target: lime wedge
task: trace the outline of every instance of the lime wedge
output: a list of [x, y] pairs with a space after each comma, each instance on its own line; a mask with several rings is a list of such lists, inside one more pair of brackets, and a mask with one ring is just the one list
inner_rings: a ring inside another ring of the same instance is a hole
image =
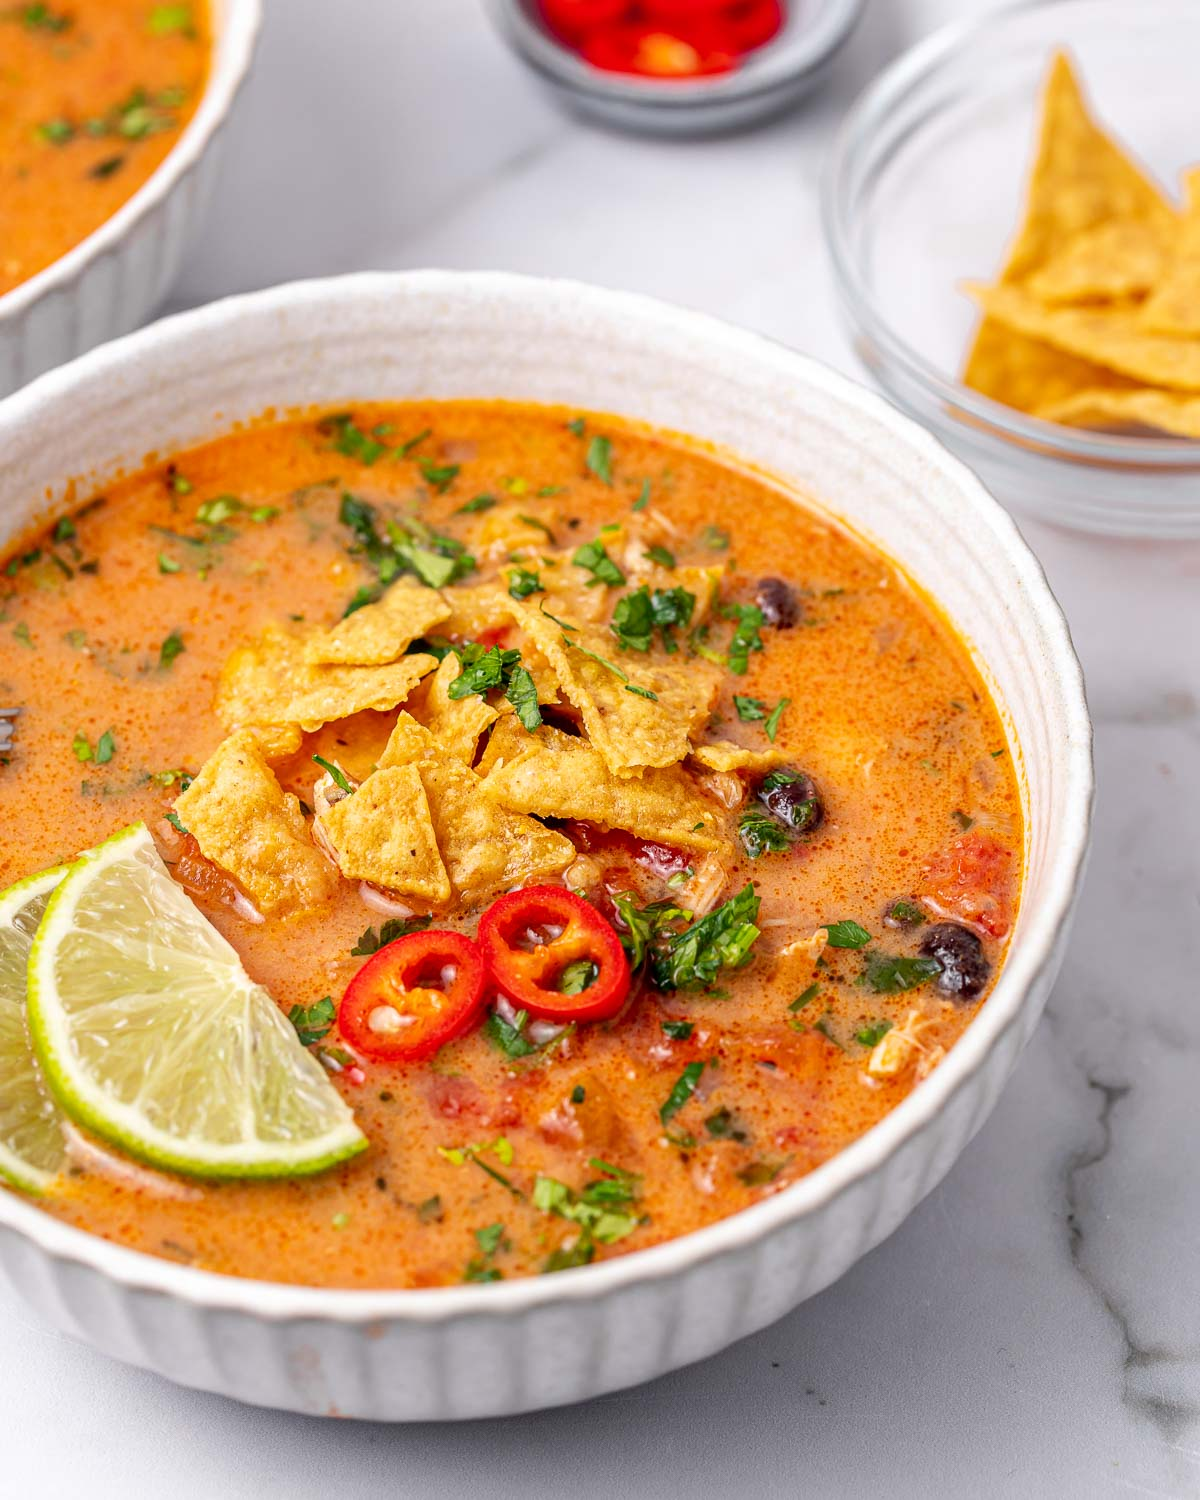
[[0, 1179], [36, 1195], [45, 1191], [61, 1169], [64, 1157], [62, 1118], [41, 1077], [28, 1037], [25, 1015], [27, 962], [30, 948], [50, 895], [67, 871], [65, 865], [25, 879], [0, 894]]
[[30, 953], [28, 1010], [31, 1039], [44, 1075], [59, 1104], [70, 1118], [126, 1153], [159, 1167], [206, 1177], [289, 1177], [321, 1171], [365, 1148], [366, 1140], [318, 1061], [307, 1052], [267, 991], [248, 977], [236, 953], [168, 874], [145, 825], [138, 822], [112, 837], [73, 864], [50, 899]]

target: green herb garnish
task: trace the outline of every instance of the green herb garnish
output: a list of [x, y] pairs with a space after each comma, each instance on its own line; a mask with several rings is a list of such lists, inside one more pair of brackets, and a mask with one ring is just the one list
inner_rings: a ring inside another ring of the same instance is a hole
[[432, 922], [432, 917], [427, 915], [418, 915], [405, 918], [390, 918], [384, 921], [377, 932], [373, 927], [367, 927], [350, 950], [351, 956], [368, 956], [395, 941], [410, 934], [428, 929]]
[[349, 795], [353, 794], [356, 789], [339, 766], [335, 763], [315, 753], [311, 759], [326, 771], [339, 789]]
[[829, 947], [837, 949], [860, 949], [871, 941], [871, 934], [854, 920], [842, 920], [827, 925], [827, 942]]
[[688, 1103], [695, 1091], [706, 1064], [700, 1060], [687, 1065], [673, 1087], [659, 1110], [660, 1121], [664, 1126]]
[[873, 950], [866, 954], [866, 965], [858, 982], [868, 987], [878, 994], [891, 994], [903, 992], [916, 988], [934, 978], [941, 972], [941, 965], [934, 959], [893, 955]]
[[175, 660], [186, 648], [180, 631], [176, 628], [161, 643], [159, 655], [159, 670], [169, 670]]
[[613, 482], [611, 466], [612, 450], [611, 440], [606, 436], [594, 435], [588, 446], [585, 461], [587, 468], [606, 485], [611, 487]]
[[593, 575], [587, 587], [602, 585], [611, 586], [622, 586], [626, 581], [624, 573], [608, 554], [602, 542], [596, 539], [579, 547], [572, 556], [572, 564], [588, 571]]
[[293, 1005], [287, 1016], [295, 1028], [301, 1044], [308, 1047], [324, 1039], [332, 1029], [336, 1014], [336, 1005], [329, 995], [309, 1006]]
[[741, 814], [738, 826], [739, 837], [748, 858], [757, 859], [767, 853], [788, 851], [791, 847], [791, 839], [787, 832], [768, 814], [758, 809], [751, 808]]

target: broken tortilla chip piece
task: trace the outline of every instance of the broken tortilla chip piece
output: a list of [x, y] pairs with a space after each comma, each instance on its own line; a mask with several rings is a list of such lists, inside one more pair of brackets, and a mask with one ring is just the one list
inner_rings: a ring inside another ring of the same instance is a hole
[[688, 758], [709, 770], [720, 772], [748, 771], [752, 773], [765, 772], [784, 764], [791, 758], [790, 753], [781, 747], [772, 747], [762, 750], [751, 749], [729, 742], [717, 742], [691, 747]]
[[217, 688], [213, 711], [225, 727], [296, 725], [308, 732], [366, 709], [389, 710], [404, 702], [421, 678], [437, 666], [436, 658], [423, 654], [408, 655], [394, 662], [375, 666], [316, 666], [303, 661], [306, 633], [270, 626], [255, 642], [236, 649], [226, 661]]
[[624, 830], [636, 836], [675, 847], [702, 850], [728, 850], [730, 843], [720, 808], [699, 792], [685, 771], [679, 766], [647, 770], [640, 778], [615, 777], [598, 751], [585, 741], [543, 725], [526, 749], [507, 759], [498, 754], [483, 782], [485, 795], [507, 809], [549, 817], [570, 818], [593, 823], [602, 828]]
[[285, 724], [256, 726], [251, 727], [248, 732], [252, 733], [264, 758], [269, 762], [286, 760], [300, 749], [303, 737], [298, 725]]
[[1185, 186], [1187, 201], [1185, 214], [1166, 273], [1141, 308], [1140, 321], [1145, 331], [1179, 337], [1200, 337], [1200, 168], [1193, 168], [1185, 176]]
[[1138, 304], [1132, 302], [1079, 307], [1045, 307], [1021, 288], [1007, 285], [988, 288], [977, 286], [969, 288], [989, 317], [1025, 335], [1145, 383], [1188, 391], [1200, 391], [1200, 342], [1147, 333], [1140, 324]]
[[336, 875], [330, 863], [312, 843], [297, 797], [283, 791], [267, 763], [255, 734], [243, 731], [229, 736], [218, 748], [174, 805], [179, 819], [196, 840], [204, 856], [232, 876], [264, 916], [317, 905], [329, 900], [336, 886]]
[[611, 658], [616, 648], [611, 636], [587, 628], [565, 629], [540, 611], [515, 605], [521, 629], [543, 653], [558, 678], [563, 694], [579, 710], [591, 741], [614, 775], [635, 775], [647, 768], [661, 768], [676, 764], [688, 753], [690, 737], [709, 716], [718, 689], [719, 673], [707, 663], [691, 660], [679, 668], [639, 658], [629, 674]]
[[1068, 242], [1025, 282], [1026, 289], [1037, 299], [1048, 304], [1079, 303], [1119, 299], [1147, 292], [1160, 278], [1168, 259], [1168, 243], [1160, 232], [1144, 221], [1114, 219], [1099, 224]]
[[425, 790], [416, 766], [396, 766], [374, 772], [353, 793], [334, 804], [319, 820], [321, 829], [335, 851], [341, 873], [351, 880], [362, 880], [437, 906], [448, 902], [451, 894], [450, 880], [441, 857]]
[[1066, 53], [1056, 52], [1043, 90], [1040, 134], [1028, 191], [1025, 220], [1012, 247], [1001, 278], [1008, 283], [1019, 281], [1046, 265], [1070, 240], [1108, 220], [1140, 221], [1170, 242], [1178, 222], [1178, 216], [1163, 193], [1092, 119], [1078, 79]]
[[[485, 796], [481, 776], [446, 755], [426, 726], [401, 713], [383, 758], [388, 765], [409, 765], [419, 773], [427, 795], [436, 836], [455, 894], [465, 900], [478, 901], [501, 889], [560, 874], [577, 857], [574, 845], [563, 835], [548, 829], [532, 817], [501, 807]], [[497, 724], [496, 735], [511, 723], [527, 740], [531, 737], [511, 718]]]
[[462, 664], [457, 656], [450, 652], [443, 660], [436, 673], [428, 680], [421, 714], [426, 726], [444, 755], [466, 766], [472, 765], [481, 735], [499, 716], [499, 711], [476, 693], [457, 699], [449, 697], [449, 687], [462, 673]]
[[451, 608], [437, 591], [408, 578], [402, 578], [393, 584], [380, 600], [353, 611], [328, 630], [317, 631], [308, 637], [303, 650], [303, 660], [311, 665], [379, 665], [395, 661], [416, 640], [451, 616]]
[[1047, 401], [1066, 399], [1082, 388], [1137, 389], [1136, 383], [1111, 371], [1015, 332], [990, 318], [982, 320], [962, 376], [964, 384], [1002, 404], [1032, 414]]
[[1096, 429], [1115, 429], [1146, 428], [1185, 437], [1200, 438], [1200, 395], [1189, 395], [1143, 388], [1130, 391], [1084, 390], [1037, 409], [1034, 414], [1046, 420], [1072, 426]]

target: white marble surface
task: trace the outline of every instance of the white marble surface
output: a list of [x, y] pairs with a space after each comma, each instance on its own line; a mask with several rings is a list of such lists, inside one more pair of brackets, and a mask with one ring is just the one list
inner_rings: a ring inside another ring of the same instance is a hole
[[[508, 1422], [395, 1430], [270, 1414], [187, 1392], [110, 1362], [35, 1324], [0, 1293], [0, 1387], [4, 1456], [0, 1494], [207, 1500], [211, 1497], [458, 1496], [890, 1496], [1200, 1496], [1200, 1176], [1197, 1172], [1200, 934], [1200, 545], [1104, 544], [1024, 523], [1073, 622], [1096, 717], [1100, 795], [1095, 853], [1074, 942], [1049, 1012], [998, 1109], [946, 1181], [893, 1237], [832, 1288], [768, 1331], [693, 1369], [586, 1406]], [[838, 325], [817, 223], [814, 185], [831, 130], [857, 89], [886, 59], [939, 21], [975, 8], [964, 0], [870, 0], [868, 17], [827, 90], [799, 114], [756, 135], [700, 144], [660, 144], [612, 136], [560, 117], [498, 45], [473, 0], [270, 0], [261, 58], [231, 140], [225, 181], [176, 295], [178, 307], [289, 278], [369, 267], [497, 267], [569, 275], [658, 294], [749, 324], [853, 372], [855, 361]]]

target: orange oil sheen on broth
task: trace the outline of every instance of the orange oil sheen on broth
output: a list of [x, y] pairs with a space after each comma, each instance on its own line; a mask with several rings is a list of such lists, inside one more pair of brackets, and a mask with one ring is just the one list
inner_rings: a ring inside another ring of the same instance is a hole
[[199, 103], [208, 73], [211, 42], [207, 0], [161, 6], [142, 0], [47, 0], [47, 4], [0, 6], [0, 296], [57, 260], [105, 222], [141, 187], [168, 154]]
[[[826, 948], [817, 998], [788, 1010], [809, 984], [775, 959], [783, 944], [843, 918], [864, 924], [880, 952], [912, 952], [918, 938], [882, 924], [890, 903], [938, 888], [939, 912], [956, 916], [969, 852], [984, 849], [1004, 902], [987, 950], [998, 968], [1016, 896], [1023, 837], [1019, 793], [1000, 719], [960, 640], [889, 561], [825, 517], [799, 507], [777, 488], [697, 447], [610, 418], [589, 418], [587, 431], [612, 437], [611, 486], [587, 466], [588, 440], [567, 429], [572, 413], [500, 404], [435, 404], [355, 409], [360, 431], [384, 424], [389, 445], [431, 429], [419, 452], [460, 470], [442, 495], [410, 461], [363, 462], [337, 450], [313, 418], [250, 427], [115, 484], [74, 519], [73, 536], [29, 538], [7, 566], [0, 638], [0, 694], [25, 706], [10, 764], [0, 769], [3, 885], [63, 859], [144, 817], [170, 862], [188, 853], [163, 817], [179, 788], [159, 784], [175, 769], [195, 772], [224, 736], [209, 707], [223, 661], [234, 646], [288, 615], [332, 623], [370, 577], [337, 516], [342, 493], [415, 510], [428, 525], [468, 541], [484, 515], [458, 513], [477, 494], [520, 500], [569, 546], [630, 515], [653, 516], [680, 563], [726, 563], [726, 597], [747, 600], [763, 576], [785, 578], [801, 589], [802, 618], [790, 629], [763, 630], [765, 648], [721, 689], [719, 735], [765, 749], [762, 722], [740, 720], [733, 693], [770, 705], [789, 697], [775, 740], [822, 787], [826, 821], [790, 853], [737, 859], [723, 894], [754, 880], [762, 901], [754, 962], [717, 980], [722, 997], [642, 992], [615, 1022], [581, 1027], [551, 1054], [510, 1061], [476, 1028], [421, 1065], [364, 1064], [362, 1083], [336, 1078], [372, 1145], [364, 1155], [320, 1177], [285, 1183], [170, 1184], [148, 1172], [134, 1185], [94, 1161], [78, 1165], [45, 1210], [120, 1243], [228, 1274], [342, 1287], [402, 1287], [457, 1283], [478, 1251], [475, 1230], [502, 1223], [504, 1240], [492, 1263], [506, 1277], [537, 1272], [571, 1226], [534, 1208], [529, 1195], [539, 1172], [579, 1189], [597, 1157], [641, 1176], [641, 1227], [597, 1258], [643, 1248], [727, 1216], [811, 1170], [875, 1123], [913, 1087], [916, 1075], [866, 1079], [871, 1029], [923, 1006], [934, 1019], [925, 1050], [952, 1045], [977, 1006], [940, 1003], [927, 991], [882, 996], [857, 983], [862, 954]], [[364, 960], [349, 953], [362, 930], [382, 920], [348, 881], [326, 909], [252, 925], [228, 905], [229, 881], [193, 857], [181, 869], [196, 900], [284, 1009], [339, 995]], [[379, 757], [395, 714], [367, 713], [307, 736], [300, 752], [276, 769], [284, 786], [309, 800], [320, 752], [361, 778]], [[664, 887], [618, 839], [605, 848], [606, 878], [648, 900], [669, 894], [686, 906], [686, 886]], [[229, 541], [204, 549], [177, 538], [204, 533], [195, 516], [203, 502], [231, 493], [243, 502]], [[658, 1112], [685, 1066], [706, 1062], [694, 1096], [664, 1131]], [[438, 1150], [500, 1141], [506, 1158], [481, 1153], [511, 1186]], [[103, 765], [77, 760], [72, 742], [112, 731], [116, 752]], [[174, 632], [184, 647], [164, 669], [161, 645]], [[438, 922], [473, 933], [478, 911]], [[691, 1021], [691, 1037], [672, 1038], [662, 1022]]]

